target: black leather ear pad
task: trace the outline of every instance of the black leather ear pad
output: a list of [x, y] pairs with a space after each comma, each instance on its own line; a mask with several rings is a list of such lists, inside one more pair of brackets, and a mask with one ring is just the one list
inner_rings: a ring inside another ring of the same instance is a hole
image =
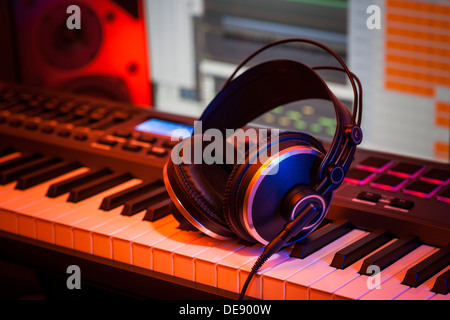
[[[231, 238], [236, 236], [229, 228], [223, 216], [222, 206], [223, 200], [223, 195], [230, 171], [226, 165], [214, 164], [206, 164], [202, 158], [203, 152], [208, 143], [203, 142], [203, 135], [196, 135], [184, 140], [174, 148], [180, 155], [181, 150], [185, 152], [191, 150], [190, 157], [184, 154], [182, 159], [171, 158], [166, 165], [164, 178], [166, 187], [171, 198], [180, 213], [193, 225], [201, 231], [215, 238]], [[204, 147], [196, 150], [196, 146], [201, 144]], [[199, 159], [194, 159], [196, 151]], [[216, 151], [221, 152], [218, 147]], [[202, 154], [198, 154], [199, 150]]]
[[[248, 226], [244, 225], [242, 217], [242, 200], [249, 184], [249, 180], [253, 177], [261, 166], [253, 164], [249, 164], [249, 158], [252, 153], [252, 151], [246, 153], [246, 159], [235, 166], [229, 176], [225, 190], [223, 204], [223, 216], [229, 227], [239, 237], [251, 242], [259, 242], [248, 230]], [[278, 144], [278, 148], [280, 152], [285, 149], [297, 146], [304, 147], [304, 149], [317, 150], [317, 160], [313, 164], [308, 161], [309, 166], [314, 166], [318, 168], [321, 160], [326, 153], [325, 149], [321, 143], [313, 137], [307, 134], [298, 132], [282, 132], [277, 136]], [[298, 183], [308, 182], [314, 184], [312, 180], [316, 177], [316, 172], [303, 172], [304, 179], [299, 179]], [[259, 144], [258, 148], [269, 148], [273, 142], [269, 138], [268, 141]], [[280, 231], [283, 225], [278, 230], [275, 222], [273, 231], [276, 235]], [[282, 184], [278, 187], [283, 188], [284, 180], [277, 181], [275, 176], [274, 179], [277, 184]], [[312, 170], [308, 167], [306, 168], [291, 168], [294, 170]], [[275, 193], [278, 186], [276, 184], [271, 186]], [[279, 199], [280, 203], [283, 200]]]

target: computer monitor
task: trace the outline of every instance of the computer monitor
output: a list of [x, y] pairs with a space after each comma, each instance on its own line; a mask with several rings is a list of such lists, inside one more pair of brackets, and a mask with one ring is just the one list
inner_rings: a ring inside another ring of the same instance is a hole
[[[144, 2], [148, 44], [154, 108], [167, 112], [198, 117], [239, 63], [255, 50], [272, 41], [294, 37], [307, 38], [321, 42], [339, 54], [361, 81], [363, 88], [363, 121], [364, 141], [360, 147], [450, 163], [450, 2], [437, 0], [408, 1], [404, 0], [230, 0], [148, 0]], [[308, 100], [280, 106], [253, 122], [255, 126], [274, 127], [284, 130], [297, 130], [309, 133], [325, 141], [330, 141], [334, 133], [334, 111], [328, 101]], [[248, 68], [265, 60], [282, 58], [300, 61], [311, 66], [324, 65], [338, 65], [336, 60], [325, 52], [306, 44], [291, 44], [271, 49], [249, 63]], [[352, 89], [344, 74], [330, 71], [321, 73], [334, 93], [351, 109], [353, 102]]]

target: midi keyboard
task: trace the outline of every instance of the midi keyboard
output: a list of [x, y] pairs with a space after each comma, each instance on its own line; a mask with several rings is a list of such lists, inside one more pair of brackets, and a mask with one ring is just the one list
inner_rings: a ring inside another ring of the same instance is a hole
[[[235, 299], [263, 247], [234, 240], [221, 241], [213, 239], [179, 222], [171, 213], [171, 203], [162, 181], [162, 169], [176, 141], [161, 133], [136, 130], [143, 124], [151, 123], [190, 126], [194, 119], [97, 99], [41, 90], [0, 82], [0, 257], [15, 261], [67, 277], [66, 270], [69, 265], [78, 265], [83, 273], [83, 280], [90, 285], [131, 297], [167, 299]], [[305, 239], [278, 252], [264, 264], [247, 288], [247, 297], [258, 299], [384, 299], [448, 300], [450, 265], [450, 168], [447, 164], [358, 149], [350, 171], [341, 187], [335, 193], [333, 203], [323, 224]], [[372, 279], [373, 266], [380, 268], [378, 288], [367, 285]], [[67, 290], [63, 281], [61, 290]]]

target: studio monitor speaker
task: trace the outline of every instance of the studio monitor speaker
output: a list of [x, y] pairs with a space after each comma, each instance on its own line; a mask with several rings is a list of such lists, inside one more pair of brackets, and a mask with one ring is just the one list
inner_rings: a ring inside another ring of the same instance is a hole
[[[13, 2], [16, 27], [21, 83], [39, 86], [141, 105], [152, 105], [152, 95], [150, 83], [149, 58], [142, 0], [98, 0], [94, 1], [80, 0], [18, 0]], [[80, 28], [69, 27], [68, 21], [73, 22], [76, 17]], [[77, 5], [79, 16], [73, 16], [76, 12], [67, 9], [72, 5]]]

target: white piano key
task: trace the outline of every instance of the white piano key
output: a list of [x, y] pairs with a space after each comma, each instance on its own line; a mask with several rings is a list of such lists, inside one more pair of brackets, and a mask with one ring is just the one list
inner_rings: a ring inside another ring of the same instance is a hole
[[[262, 299], [262, 276], [276, 266], [281, 264], [289, 258], [289, 254], [293, 248], [286, 248], [272, 255], [260, 268], [253, 277], [250, 282], [247, 288], [245, 295], [251, 297]], [[253, 265], [256, 261], [252, 261], [242, 266], [239, 270], [239, 290], [241, 291], [252, 269]]]
[[285, 281], [285, 300], [305, 300], [309, 299], [309, 286], [337, 269], [330, 265], [336, 252], [337, 251], [367, 235], [369, 233], [359, 230], [352, 230], [351, 232], [358, 231], [357, 235], [345, 244], [340, 244], [338, 250], [334, 250], [319, 259], [305, 268], [289, 277]]
[[98, 214], [81, 221], [72, 226], [73, 238], [73, 248], [76, 250], [88, 253], [93, 253], [92, 234], [93, 230], [102, 226], [117, 219], [120, 219], [121, 215], [122, 207], [118, 207], [109, 211]]
[[234, 240], [221, 241], [218, 245], [207, 250], [201, 253], [194, 258], [195, 281], [199, 283], [205, 284], [216, 288], [217, 282], [216, 263], [227, 256], [245, 247], [244, 245], [239, 243], [238, 239], [232, 239]]
[[[381, 289], [371, 291], [361, 297], [360, 300], [393, 300], [402, 293], [409, 289], [411, 287], [401, 284], [404, 278], [408, 269], [406, 268], [389, 279], [382, 284]], [[418, 263], [438, 250], [439, 249], [433, 248], [429, 253], [423, 256], [414, 263], [414, 265]]]
[[16, 185], [16, 181], [14, 181], [9, 183], [8, 183], [4, 185], [0, 185], [0, 195], [1, 195], [5, 193], [9, 193], [12, 189], [13, 191]]
[[76, 211], [82, 211], [86, 206], [86, 209], [93, 206], [98, 208], [101, 200], [104, 196], [111, 194], [111, 192], [115, 192], [116, 188], [120, 188], [120, 185], [108, 190], [91, 197], [77, 203], [67, 202], [62, 203], [38, 213], [34, 216], [36, 227], [36, 239], [47, 242], [55, 243], [55, 232], [54, 223], [57, 222], [64, 217], [69, 215]]
[[152, 269], [155, 271], [168, 274], [172, 276], [174, 272], [173, 259], [173, 252], [179, 248], [202, 236], [201, 232], [195, 231], [182, 231], [184, 232], [177, 233], [170, 237], [164, 240], [154, 244], [151, 248], [152, 262]]
[[86, 207], [92, 206], [93, 200], [91, 199], [87, 199], [78, 203], [63, 202], [59, 204], [52, 207], [46, 209], [33, 216], [35, 222], [36, 234], [36, 239], [47, 242], [55, 243], [54, 221], [72, 213], [78, 211], [82, 210]]
[[151, 249], [153, 245], [166, 239], [178, 233], [184, 232], [178, 228], [179, 224], [170, 214], [171, 221], [160, 228], [156, 230], [138, 237], [134, 239], [131, 244], [132, 248], [132, 264], [136, 266], [148, 269], [153, 269], [152, 257], [152, 253]]
[[[68, 214], [57, 217], [51, 222], [53, 222], [55, 238], [55, 244], [73, 249], [73, 237], [72, 226], [90, 217], [100, 214], [104, 214], [104, 212], [99, 209], [101, 202], [103, 198], [131, 187], [143, 181], [136, 179], [132, 179], [88, 198], [75, 204], [79, 209], [75, 210]], [[69, 208], [73, 207], [71, 203], [67, 203], [67, 207]]]
[[350, 243], [356, 241], [367, 233], [361, 230], [356, 229], [349, 232], [303, 259], [291, 258], [263, 274], [262, 278], [263, 284], [263, 299], [267, 299], [272, 300], [277, 299], [285, 299], [285, 283], [287, 278], [300, 271], [328, 255], [332, 258], [332, 254], [344, 247]]
[[37, 202], [26, 208], [21, 209], [21, 213], [17, 213], [18, 226], [18, 230], [19, 234], [36, 239], [37, 238], [36, 219], [38, 216], [45, 213], [58, 208], [62, 204], [66, 203], [67, 198], [68, 194], [62, 195], [57, 198], [53, 198], [51, 203], [45, 200]]
[[146, 221], [144, 220], [117, 233], [113, 235], [112, 240], [112, 250], [113, 254], [112, 258], [114, 260], [130, 264], [132, 264], [132, 248], [131, 244], [133, 240], [143, 235], [156, 230], [161, 227], [170, 222], [174, 218], [167, 216], [154, 222]]
[[442, 295], [444, 294], [437, 294], [435, 295], [428, 300], [446, 300], [446, 301], [450, 300], [450, 294]]
[[308, 289], [309, 295], [309, 299], [313, 300], [317, 300], [332, 299], [334, 293], [340, 288], [346, 284], [352, 281], [361, 275], [358, 272], [361, 268], [363, 262], [365, 258], [375, 253], [394, 242], [396, 240], [391, 240], [378, 248], [344, 269], [337, 269], [332, 272], [311, 285]]
[[[432, 248], [426, 245], [422, 245], [381, 271], [378, 275], [380, 278], [380, 286], [377, 288], [382, 288], [384, 282], [403, 270], [412, 266], [422, 257], [430, 252]], [[372, 290], [381, 290], [368, 287], [368, 281], [370, 281], [370, 277], [366, 275], [360, 275], [360, 276], [336, 291], [333, 295], [335, 299], [347, 299], [356, 300], [358, 299]]]
[[401, 294], [394, 299], [396, 300], [428, 300], [437, 294], [431, 290], [438, 276], [443, 273], [450, 269], [450, 265], [449, 267], [445, 268], [434, 276], [429, 279], [419, 286], [415, 288], [411, 287]]
[[[18, 234], [32, 238], [36, 238], [36, 232], [35, 221], [34, 217], [40, 213], [48, 210], [61, 204], [66, 202], [67, 198], [67, 194], [60, 196], [56, 198], [49, 198], [45, 196], [35, 202], [30, 202], [26, 201], [24, 206], [20, 207], [20, 212], [17, 212], [18, 230]], [[80, 168], [60, 176], [52, 180], [56, 182], [62, 181], [83, 173], [89, 169], [87, 168]]]
[[92, 240], [92, 246], [93, 254], [102, 257], [112, 259], [112, 246], [111, 239], [113, 235], [129, 227], [142, 221], [145, 215], [145, 210], [131, 216], [122, 216], [98, 227], [93, 229], [91, 232]]
[[195, 265], [194, 260], [196, 256], [211, 248], [212, 248], [221, 243], [221, 241], [207, 236], [202, 236], [183, 246], [177, 249], [173, 253], [173, 260], [174, 276], [190, 280], [195, 282]]
[[216, 265], [217, 279], [217, 288], [224, 289], [232, 292], [239, 293], [239, 268], [244, 265], [251, 261], [255, 261], [262, 252], [264, 248], [258, 244], [250, 247], [246, 247], [233, 253], [218, 261]]
[[[4, 203], [6, 204], [0, 203], [0, 208], [6, 207], [8, 208], [0, 211], [0, 224], [2, 229], [14, 233], [19, 233], [19, 223], [18, 215], [22, 213], [25, 208], [41, 201], [40, 199], [45, 198], [45, 194], [51, 183], [61, 181], [81, 172], [76, 170], [60, 176], [41, 184], [35, 186], [26, 190], [13, 190], [7, 194], [12, 197]], [[48, 205], [44, 208], [47, 210], [56, 203], [52, 203], [52, 205]]]

